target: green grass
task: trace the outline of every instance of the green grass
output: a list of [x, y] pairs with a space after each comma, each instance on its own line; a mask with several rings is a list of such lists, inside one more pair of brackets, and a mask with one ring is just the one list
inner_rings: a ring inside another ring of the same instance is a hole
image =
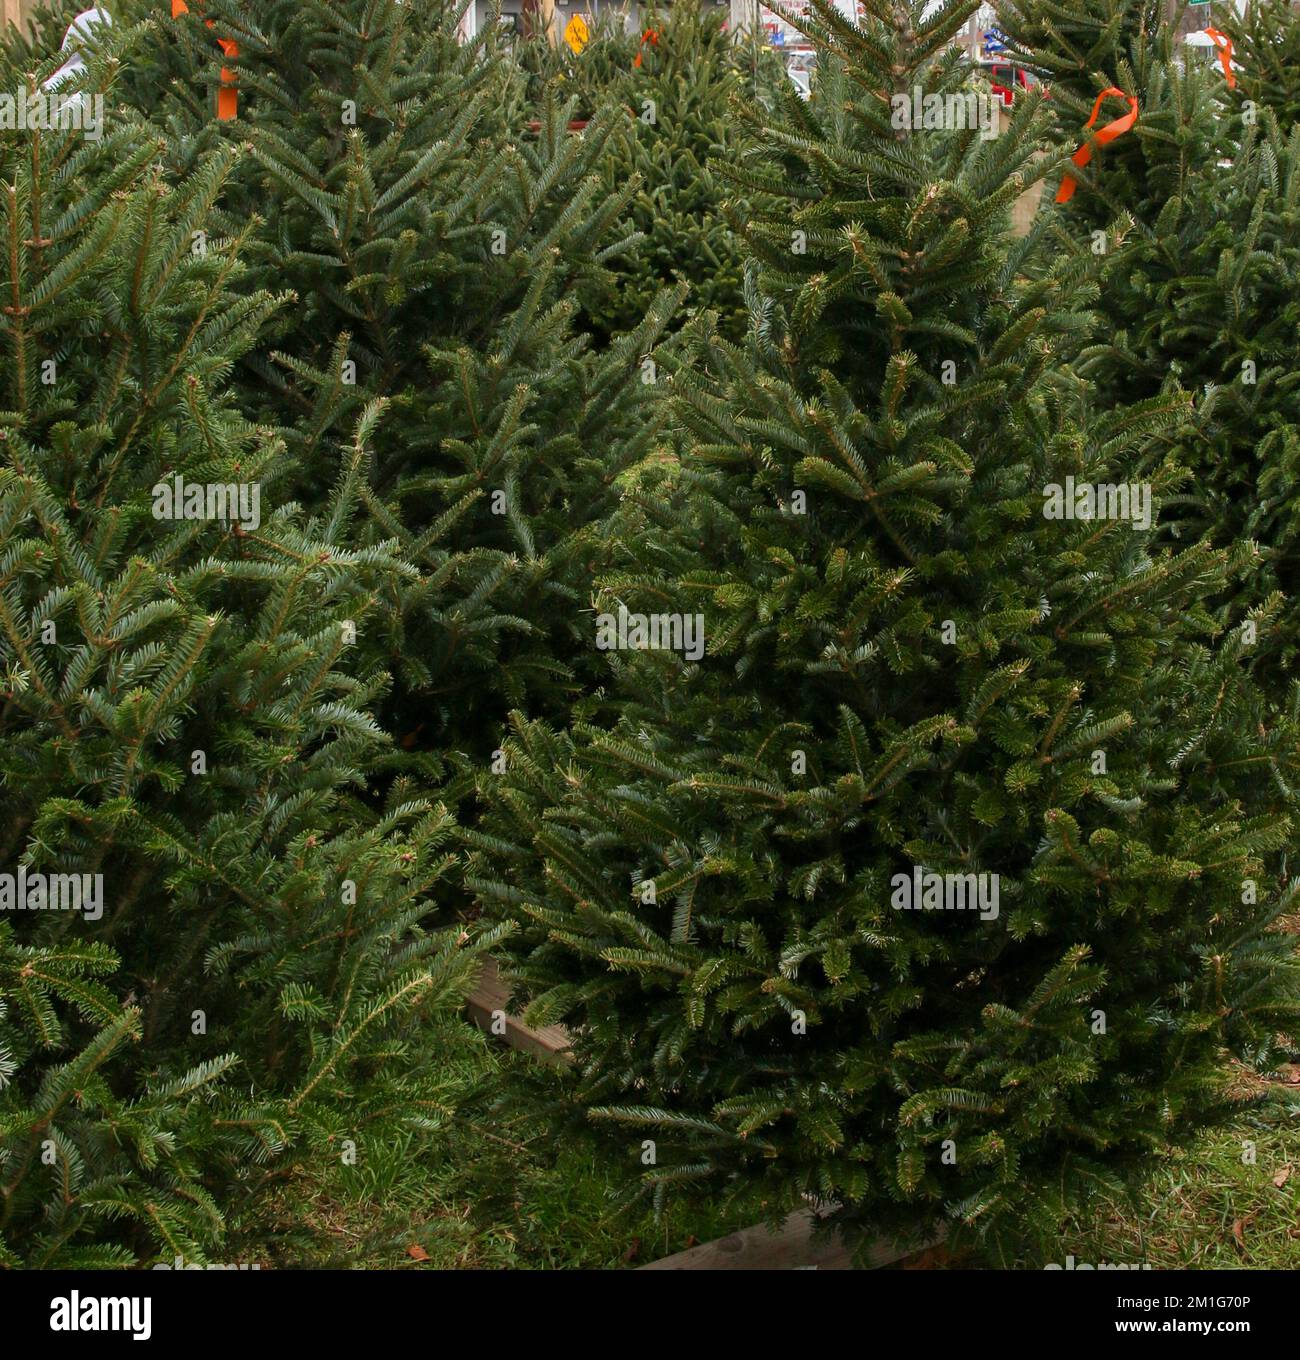
[[625, 1206], [617, 1192], [631, 1181], [627, 1167], [614, 1164], [578, 1131], [558, 1148], [522, 1115], [502, 1116], [481, 1093], [497, 1088], [506, 1073], [520, 1081], [547, 1081], [536, 1060], [511, 1052], [464, 1023], [456, 1022], [427, 1036], [444, 1078], [445, 1105], [428, 1130], [406, 1132], [386, 1148], [369, 1148], [354, 1166], [330, 1156], [281, 1185], [268, 1199], [260, 1195], [230, 1237], [231, 1260], [258, 1261], [265, 1268], [400, 1268], [404, 1269], [623, 1268], [639, 1265], [746, 1225], [721, 1212], [669, 1205], [658, 1222], [645, 1202]]
[[[427, 1036], [443, 1077], [444, 1105], [425, 1130], [408, 1132], [349, 1167], [332, 1155], [258, 1200], [232, 1235], [230, 1259], [259, 1262], [266, 1268], [609, 1269], [637, 1266], [750, 1224], [720, 1207], [689, 1208], [670, 1199], [660, 1220], [643, 1201], [628, 1205], [619, 1194], [639, 1168], [616, 1163], [577, 1127], [557, 1140], [521, 1114], [503, 1115], [489, 1094], [507, 1080], [545, 1086], [555, 1078], [531, 1058], [514, 1053], [458, 1020]], [[1155, 1163], [1131, 1199], [1099, 1197], [1084, 1215], [1065, 1223], [1049, 1259], [1173, 1268], [1296, 1268], [1300, 1263], [1300, 1088], [1276, 1086], [1266, 1101], [1245, 1109], [1231, 1126], [1207, 1135], [1189, 1150]], [[931, 1267], [975, 1265], [974, 1259], [940, 1256]], [[1040, 1270], [1049, 1258], [1018, 1260], [1017, 1268]], [[1254, 1160], [1242, 1159], [1247, 1141], [1254, 1145]]]
[[[1154, 1269], [1295, 1269], [1300, 1263], [1300, 1109], [1280, 1091], [1272, 1101], [1243, 1115], [1231, 1126], [1207, 1135], [1183, 1156], [1158, 1163], [1139, 1188], [1134, 1202], [1100, 1200], [1088, 1218], [1068, 1225], [1062, 1235], [1059, 1264], [1071, 1253], [1079, 1262], [1148, 1264]], [[1242, 1160], [1248, 1142], [1254, 1145], [1254, 1161]]]

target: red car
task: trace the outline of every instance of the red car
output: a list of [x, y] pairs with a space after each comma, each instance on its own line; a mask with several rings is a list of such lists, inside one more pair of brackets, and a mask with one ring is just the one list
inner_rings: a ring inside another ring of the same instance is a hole
[[1004, 107], [1011, 107], [1016, 89], [1030, 89], [1036, 82], [1036, 78], [1024, 68], [1008, 62], [984, 61], [977, 64], [990, 80], [993, 94], [1000, 99]]

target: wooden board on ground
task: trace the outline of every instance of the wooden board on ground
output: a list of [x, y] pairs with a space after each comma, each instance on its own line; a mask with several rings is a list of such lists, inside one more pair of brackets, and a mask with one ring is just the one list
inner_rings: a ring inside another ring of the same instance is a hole
[[[759, 1225], [644, 1265], [640, 1270], [740, 1270], [795, 1269], [844, 1270], [853, 1269], [849, 1250], [836, 1234], [813, 1235], [816, 1217], [811, 1209], [792, 1213], [776, 1231], [765, 1225]], [[922, 1249], [929, 1241], [918, 1241], [911, 1245], [874, 1244], [865, 1253], [863, 1263], [866, 1268], [877, 1268], [891, 1264]]]
[[[814, 1235], [816, 1217], [811, 1209], [792, 1213], [777, 1230], [760, 1224], [638, 1267], [642, 1270], [736, 1270], [799, 1269], [852, 1270], [849, 1250], [836, 1234]], [[549, 1062], [568, 1061], [570, 1038], [563, 1026], [530, 1027], [508, 1009], [509, 988], [501, 979], [494, 961], [488, 960], [477, 984], [467, 999], [467, 1009], [473, 1021], [511, 1046]], [[869, 1269], [892, 1264], [933, 1244], [924, 1236], [910, 1245], [875, 1244], [864, 1253], [863, 1264]]]
[[507, 1006], [509, 990], [500, 978], [495, 963], [490, 960], [485, 964], [477, 984], [467, 999], [467, 1006], [472, 1020], [490, 1033], [496, 1033], [510, 1046], [550, 1061], [566, 1061], [570, 1040], [562, 1026], [555, 1025], [534, 1029], [509, 1012]]

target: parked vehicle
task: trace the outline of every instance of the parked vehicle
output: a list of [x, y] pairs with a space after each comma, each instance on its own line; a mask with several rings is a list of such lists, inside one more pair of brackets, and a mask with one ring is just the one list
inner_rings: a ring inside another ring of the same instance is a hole
[[803, 99], [810, 99], [812, 79], [816, 66], [816, 51], [812, 49], [788, 49], [786, 65], [787, 75]]
[[1010, 61], [982, 60], [975, 64], [990, 82], [993, 94], [1000, 99], [1004, 107], [1010, 107], [1014, 100], [1015, 92], [1022, 89], [1027, 90], [1039, 83], [1036, 75], [1026, 68]]

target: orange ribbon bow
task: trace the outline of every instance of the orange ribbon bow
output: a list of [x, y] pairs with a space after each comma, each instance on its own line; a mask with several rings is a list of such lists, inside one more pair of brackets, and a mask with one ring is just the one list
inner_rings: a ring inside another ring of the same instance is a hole
[[[1126, 99], [1130, 108], [1129, 112], [1100, 129], [1081, 146], [1071, 157], [1073, 164], [1081, 168], [1091, 161], [1095, 148], [1109, 144], [1132, 128], [1138, 117], [1138, 102], [1135, 96], [1126, 95], [1123, 91], [1115, 87], [1108, 87], [1097, 96], [1091, 115], [1084, 130], [1092, 129], [1099, 115], [1101, 104], [1106, 98], [1114, 96]], [[1068, 202], [1077, 188], [1077, 181], [1068, 171], [1063, 178], [1055, 199], [1058, 204]]]
[[1220, 61], [1224, 71], [1227, 84], [1230, 89], [1236, 88], [1236, 78], [1232, 68], [1232, 57], [1233, 45], [1231, 39], [1221, 31], [1215, 28], [1208, 27], [1203, 31], [1214, 43], [1218, 49]]
[[[223, 66], [221, 70], [222, 85], [218, 92], [217, 109], [218, 120], [226, 121], [236, 119], [238, 111], [238, 94], [235, 88], [237, 81], [234, 72]], [[232, 40], [218, 38], [217, 41], [225, 57], [236, 59], [239, 55], [238, 44]], [[185, 0], [172, 0], [172, 18], [177, 18], [189, 12], [189, 7]], [[204, 22], [210, 28], [214, 27], [214, 21], [210, 19]]]

